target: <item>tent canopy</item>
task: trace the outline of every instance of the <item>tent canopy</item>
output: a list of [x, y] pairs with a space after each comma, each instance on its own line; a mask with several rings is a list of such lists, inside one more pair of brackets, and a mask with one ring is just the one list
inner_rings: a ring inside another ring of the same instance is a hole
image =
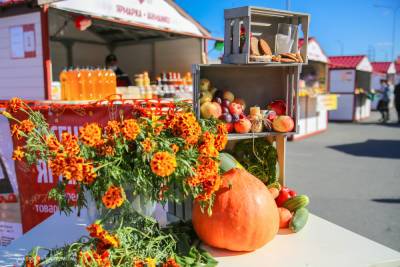
[[373, 71], [377, 73], [388, 74], [395, 74], [396, 72], [396, 70], [394, 62], [371, 62], [371, 63], [373, 67]]
[[[191, 17], [171, 0], [79, 0], [42, 0], [42, 2], [50, 3], [51, 8], [71, 13], [76, 15], [81, 14], [98, 20], [102, 20], [126, 25], [138, 29], [145, 29], [156, 32], [163, 32], [168, 34], [189, 36], [208, 39], [212, 39], [210, 32], [202, 26]], [[106, 34], [107, 38], [111, 38], [113, 42], [117, 35], [121, 34], [126, 36], [127, 32], [119, 32], [116, 28], [108, 30], [95, 25], [93, 31]], [[137, 33], [136, 39], [140, 39], [141, 32]]]

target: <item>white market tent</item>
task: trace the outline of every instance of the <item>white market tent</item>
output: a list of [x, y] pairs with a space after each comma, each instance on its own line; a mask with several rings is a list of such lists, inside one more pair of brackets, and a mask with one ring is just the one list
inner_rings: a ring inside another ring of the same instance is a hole
[[340, 121], [358, 121], [370, 117], [371, 102], [366, 95], [371, 89], [371, 75], [373, 68], [367, 56], [363, 55], [356, 55], [352, 56], [335, 56], [329, 57], [329, 89], [330, 93], [338, 94], [338, 109], [329, 112], [329, 120]]

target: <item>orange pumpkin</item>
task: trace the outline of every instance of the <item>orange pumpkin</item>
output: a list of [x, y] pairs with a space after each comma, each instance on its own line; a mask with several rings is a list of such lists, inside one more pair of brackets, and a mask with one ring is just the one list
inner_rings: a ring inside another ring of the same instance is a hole
[[197, 201], [194, 202], [192, 218], [194, 228], [197, 234], [203, 242], [214, 247], [227, 249], [234, 251], [252, 251], [261, 247], [274, 238], [279, 229], [279, 213], [275, 202], [271, 194], [263, 183], [245, 170], [234, 168], [222, 175], [222, 185], [216, 196], [211, 216], [209, 216], [205, 210], [203, 214]]

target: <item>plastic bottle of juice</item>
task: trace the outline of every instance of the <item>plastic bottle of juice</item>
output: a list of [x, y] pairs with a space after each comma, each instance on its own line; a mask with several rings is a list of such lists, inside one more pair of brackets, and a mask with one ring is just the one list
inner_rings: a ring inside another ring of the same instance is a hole
[[108, 69], [104, 69], [102, 70], [103, 74], [103, 80], [102, 91], [105, 99], [106, 98], [109, 96], [109, 91], [110, 77]]
[[93, 70], [89, 68], [87, 68], [86, 76], [87, 88], [87, 94], [86, 98], [90, 100], [91, 100], [95, 99], [94, 94], [94, 79]]
[[61, 86], [61, 100], [68, 100], [69, 89], [68, 78], [67, 70], [65, 69], [63, 69], [60, 74], [59, 78]]
[[101, 86], [102, 74], [101, 70], [98, 68], [97, 68], [93, 70], [93, 87], [94, 99], [101, 99], [103, 98], [103, 94], [101, 90], [102, 90]]
[[109, 95], [116, 94], [117, 82], [115, 72], [113, 70], [109, 69], [108, 72], [109, 70], [109, 87], [108, 92], [109, 90]]
[[79, 78], [80, 90], [80, 100], [88, 100], [89, 98], [89, 81], [88, 83], [89, 77], [89, 72], [88, 68], [82, 68], [84, 69], [80, 69], [79, 74], [80, 74]]
[[78, 70], [71, 67], [68, 71], [67, 74], [68, 77], [69, 91], [70, 92], [67, 100], [75, 100], [79, 98], [79, 93], [78, 74]]

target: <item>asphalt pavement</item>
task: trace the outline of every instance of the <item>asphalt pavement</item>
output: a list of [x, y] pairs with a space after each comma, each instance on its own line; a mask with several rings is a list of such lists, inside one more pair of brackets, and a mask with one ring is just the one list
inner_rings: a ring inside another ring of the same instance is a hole
[[[309, 207], [311, 212], [323, 218], [400, 252], [400, 125], [393, 122], [385, 125], [377, 123], [379, 116], [375, 111], [368, 120], [360, 123], [330, 123], [327, 132], [307, 139], [291, 142], [287, 146], [286, 176], [288, 186], [296, 189], [298, 193], [303, 193], [309, 195], [311, 202]], [[398, 119], [392, 111], [392, 117]]]

